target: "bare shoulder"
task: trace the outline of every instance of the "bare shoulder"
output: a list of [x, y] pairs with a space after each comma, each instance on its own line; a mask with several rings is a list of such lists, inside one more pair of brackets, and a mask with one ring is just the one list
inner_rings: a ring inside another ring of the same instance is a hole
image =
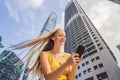
[[48, 51], [42, 51], [40, 55], [41, 56], [43, 56], [47, 57], [47, 55]]

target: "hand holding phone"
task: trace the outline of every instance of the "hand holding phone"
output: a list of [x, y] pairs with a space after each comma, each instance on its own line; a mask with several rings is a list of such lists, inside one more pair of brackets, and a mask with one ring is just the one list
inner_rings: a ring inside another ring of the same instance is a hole
[[79, 45], [76, 51], [77, 54], [78, 52], [79, 56], [80, 58], [84, 52], [85, 48], [84, 46], [80, 45]]

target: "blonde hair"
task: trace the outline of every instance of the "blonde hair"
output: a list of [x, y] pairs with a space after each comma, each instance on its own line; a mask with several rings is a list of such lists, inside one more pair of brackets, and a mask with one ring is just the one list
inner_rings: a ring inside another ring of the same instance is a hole
[[53, 36], [54, 36], [54, 34], [59, 30], [63, 30], [59, 28], [55, 29], [50, 32], [35, 39], [28, 41], [23, 42], [19, 44], [11, 46], [12, 49], [21, 49], [31, 47], [29, 51], [27, 53], [24, 58], [27, 57], [27, 61], [29, 65], [29, 62], [33, 56], [34, 55], [36, 55], [33, 53], [37, 53], [38, 56], [37, 57], [33, 65], [28, 72], [28, 73], [32, 72], [33, 74], [38, 76], [41, 77], [42, 73], [42, 71], [40, 61], [40, 53], [43, 51], [47, 51], [53, 49], [54, 45], [54, 41], [50, 38]]

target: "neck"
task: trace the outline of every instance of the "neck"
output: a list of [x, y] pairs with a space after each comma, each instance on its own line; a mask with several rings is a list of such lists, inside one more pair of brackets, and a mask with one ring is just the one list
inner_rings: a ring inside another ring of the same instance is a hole
[[62, 50], [61, 52], [61, 46], [55, 45], [54, 46], [53, 50], [52, 48], [52, 53], [57, 54], [61, 54]]

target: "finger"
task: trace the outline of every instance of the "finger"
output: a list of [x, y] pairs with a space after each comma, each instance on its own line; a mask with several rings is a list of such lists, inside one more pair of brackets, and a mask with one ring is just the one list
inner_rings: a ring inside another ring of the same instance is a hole
[[74, 57], [75, 60], [80, 60], [80, 58], [78, 57]]
[[71, 56], [78, 57], [79, 57], [79, 54], [76, 53]]
[[75, 63], [79, 63], [81, 61], [79, 60], [75, 60]]
[[83, 56], [81, 56], [80, 59], [81, 61], [83, 58]]

